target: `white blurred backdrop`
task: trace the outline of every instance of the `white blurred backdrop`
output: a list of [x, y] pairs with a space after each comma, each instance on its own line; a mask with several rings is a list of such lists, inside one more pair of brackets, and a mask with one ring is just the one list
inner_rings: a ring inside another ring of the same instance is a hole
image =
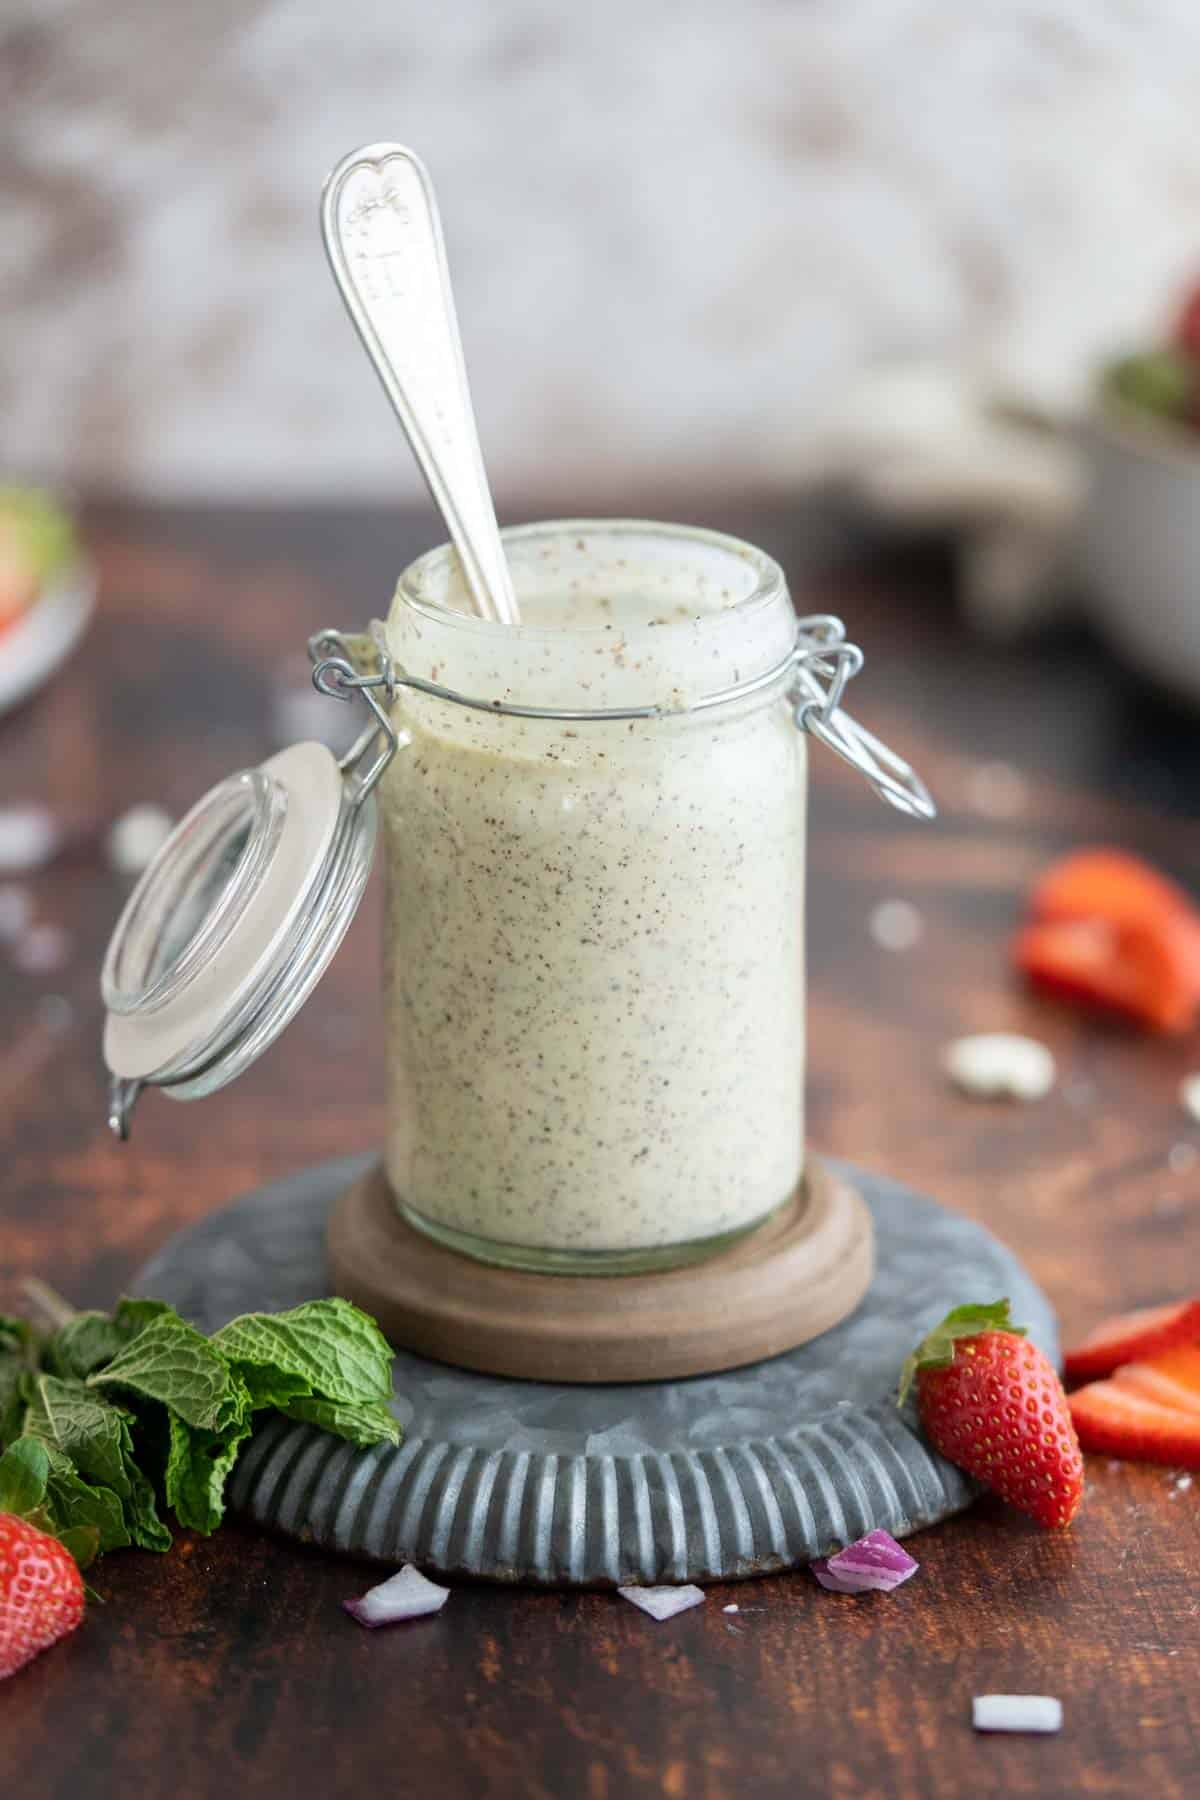
[[788, 490], [822, 464], [827, 417], [866, 362], [918, 354], [986, 370], [1017, 395], [1054, 410], [1074, 403], [1093, 357], [1149, 328], [1200, 257], [1200, 10], [1193, 0], [688, 0], [439, 0], [8, 0], [0, 18], [0, 473], [47, 476], [111, 492], [242, 497], [403, 496], [420, 484], [326, 273], [316, 227], [318, 189], [329, 166], [359, 141], [398, 137], [423, 153], [439, 190], [485, 450], [500, 498], [584, 496], [630, 507], [673, 490]]

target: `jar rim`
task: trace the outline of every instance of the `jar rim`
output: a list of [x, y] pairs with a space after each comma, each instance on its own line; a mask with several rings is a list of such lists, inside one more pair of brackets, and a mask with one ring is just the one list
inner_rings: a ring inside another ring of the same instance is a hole
[[[710, 528], [656, 520], [620, 517], [582, 517], [535, 521], [502, 529], [500, 535], [505, 545], [522, 545], [542, 539], [589, 535], [617, 538], [642, 535], [719, 552], [754, 571], [754, 584], [749, 593], [706, 614], [698, 613], [678, 623], [692, 629], [707, 622], [727, 624], [732, 617], [746, 619], [775, 604], [787, 591], [783, 568], [770, 556], [745, 540]], [[566, 630], [579, 638], [604, 632], [605, 624], [560, 626], [522, 623], [517, 627], [445, 606], [422, 591], [421, 583], [456, 555], [452, 543], [441, 543], [415, 559], [401, 572], [394, 595], [411, 611], [441, 626], [451, 625], [485, 638], [517, 632], [523, 641], [560, 642]], [[665, 633], [677, 628], [672, 622], [659, 627]]]

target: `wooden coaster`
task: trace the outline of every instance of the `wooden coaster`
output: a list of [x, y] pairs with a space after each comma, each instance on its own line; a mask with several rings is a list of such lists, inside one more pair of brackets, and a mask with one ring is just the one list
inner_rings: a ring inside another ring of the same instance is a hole
[[442, 1247], [408, 1224], [397, 1211], [381, 1166], [375, 1167], [338, 1196], [328, 1218], [327, 1249], [335, 1290], [374, 1315], [394, 1345], [441, 1361], [492, 1374], [566, 1383], [666, 1380], [736, 1368], [791, 1350], [835, 1326], [856, 1308], [872, 1279], [875, 1235], [869, 1211], [856, 1187], [810, 1156], [803, 1188], [793, 1202], [732, 1247], [698, 1264], [656, 1274], [595, 1277], [533, 1274], [489, 1266]]

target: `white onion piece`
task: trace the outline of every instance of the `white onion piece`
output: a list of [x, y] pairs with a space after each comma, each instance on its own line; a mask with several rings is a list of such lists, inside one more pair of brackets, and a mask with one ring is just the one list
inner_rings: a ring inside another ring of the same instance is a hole
[[361, 1625], [373, 1628], [438, 1612], [448, 1599], [450, 1590], [431, 1582], [411, 1564], [405, 1564], [398, 1573], [358, 1598], [344, 1601], [343, 1606]]
[[1040, 1100], [1052, 1089], [1056, 1075], [1054, 1058], [1048, 1048], [1036, 1040], [1019, 1034], [1001, 1032], [974, 1035], [955, 1040], [945, 1047], [942, 1054], [943, 1067], [950, 1078], [962, 1091], [976, 1098], [1007, 1098], [1024, 1101]]
[[916, 946], [923, 934], [924, 923], [921, 915], [915, 906], [903, 899], [888, 899], [876, 905], [869, 916], [868, 927], [871, 937], [880, 948], [895, 953], [904, 953]]
[[8, 872], [23, 872], [35, 870], [48, 863], [59, 845], [60, 833], [56, 820], [44, 806], [33, 804], [0, 808], [0, 870]]
[[106, 846], [110, 862], [120, 874], [139, 875], [150, 863], [172, 831], [172, 818], [160, 807], [148, 804], [133, 806], [116, 820], [109, 832]]
[[689, 1584], [678, 1586], [662, 1586], [652, 1587], [626, 1586], [617, 1588], [618, 1594], [658, 1621], [663, 1621], [704, 1602], [704, 1592], [697, 1586]]
[[968, 776], [966, 784], [966, 799], [969, 807], [984, 816], [995, 819], [1009, 819], [1017, 816], [1025, 809], [1028, 799], [1027, 783], [1018, 770], [1004, 761], [990, 761], [977, 766]]
[[1038, 1733], [1056, 1733], [1062, 1729], [1063, 1709], [1060, 1699], [1048, 1696], [991, 1694], [975, 1696], [973, 1700], [973, 1727], [979, 1731]]

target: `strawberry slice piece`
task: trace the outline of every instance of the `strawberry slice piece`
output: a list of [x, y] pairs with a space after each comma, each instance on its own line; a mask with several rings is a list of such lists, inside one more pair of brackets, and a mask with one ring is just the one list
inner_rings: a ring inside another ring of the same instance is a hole
[[1088, 1005], [1118, 1012], [1158, 1032], [1184, 1032], [1193, 1022], [1199, 993], [1188, 938], [1168, 915], [1153, 924], [1129, 922], [1115, 924], [1103, 918], [1036, 921], [1018, 933], [1012, 952], [1014, 963], [1035, 986]]
[[1032, 894], [1030, 904], [1033, 915], [1040, 918], [1069, 918], [1102, 917], [1114, 922], [1123, 918], [1144, 919], [1178, 911], [1193, 912], [1192, 902], [1187, 892], [1140, 857], [1117, 849], [1101, 848], [1076, 851], [1056, 861], [1043, 873]]
[[[1182, 1352], [1168, 1353], [1168, 1357], [1150, 1362], [1127, 1364], [1118, 1369], [1110, 1380], [1123, 1391], [1138, 1395], [1156, 1404], [1200, 1417], [1200, 1350], [1189, 1349]], [[1190, 1378], [1183, 1379], [1164, 1368], [1171, 1355], [1195, 1357], [1198, 1367]]]
[[1187, 892], [1140, 857], [1118, 849], [1098, 848], [1074, 852], [1053, 863], [1039, 880], [1031, 896], [1030, 911], [1035, 920], [1102, 920], [1111, 925], [1143, 925], [1151, 928], [1166, 920], [1184, 948], [1184, 958], [1196, 993], [1200, 997], [1200, 912]]
[[1110, 1375], [1123, 1364], [1159, 1360], [1163, 1352], [1200, 1345], [1200, 1298], [1158, 1307], [1140, 1309], [1111, 1318], [1094, 1329], [1075, 1347], [1066, 1351], [1064, 1358], [1064, 1374], [1067, 1381], [1082, 1382]]
[[1114, 1380], [1099, 1380], [1077, 1390], [1068, 1399], [1071, 1416], [1083, 1449], [1121, 1458], [1200, 1469], [1200, 1415], [1178, 1411], [1126, 1390]]

